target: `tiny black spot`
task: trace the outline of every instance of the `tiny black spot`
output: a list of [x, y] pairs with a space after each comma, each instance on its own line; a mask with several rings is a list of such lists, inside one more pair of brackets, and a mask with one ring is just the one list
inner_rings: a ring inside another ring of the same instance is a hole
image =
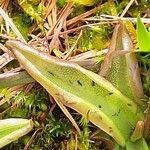
[[135, 128], [136, 127], [131, 127], [131, 132], [130, 133], [132, 134], [134, 132]]
[[131, 106], [133, 105], [129, 103], [126, 105]]
[[100, 105], [97, 106], [100, 108], [102, 108], [102, 106]]
[[88, 110], [86, 116], [88, 117], [90, 113], [90, 110]]
[[113, 114], [112, 115], [112, 116], [116, 116], [118, 114], [115, 113]]
[[109, 133], [112, 133], [113, 132], [112, 127], [109, 127]]
[[95, 82], [93, 80], [91, 83], [92, 86], [95, 86]]
[[82, 84], [78, 79], [77, 82], [81, 87], [82, 85]]
[[114, 116], [118, 116], [121, 111], [119, 108], [118, 112], [117, 112], [111, 115]]
[[70, 82], [68, 83], [73, 84], [71, 80], [68, 81]]
[[107, 93], [110, 95], [111, 95], [114, 93], [112, 92]]
[[55, 75], [51, 72], [49, 70], [48, 73], [52, 75], [53, 76]]

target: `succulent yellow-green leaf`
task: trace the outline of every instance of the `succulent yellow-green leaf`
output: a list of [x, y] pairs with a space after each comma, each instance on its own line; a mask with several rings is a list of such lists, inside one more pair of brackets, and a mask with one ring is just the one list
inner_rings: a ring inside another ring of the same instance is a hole
[[31, 131], [33, 127], [33, 123], [32, 120], [23, 119], [11, 118], [10, 119], [6, 119], [0, 120], [0, 148], [1, 148], [6, 145], [14, 141]]
[[[139, 103], [141, 104], [140, 98], [144, 97], [143, 96], [143, 90], [138, 66], [138, 62], [135, 55], [134, 50], [133, 44], [130, 37], [129, 36], [125, 27], [123, 24], [118, 24], [120, 25], [117, 25], [114, 31], [110, 48], [102, 66], [102, 70], [101, 70], [100, 74], [103, 75], [117, 88], [125, 95], [130, 98], [130, 99], [135, 101], [135, 103]], [[139, 123], [143, 126], [140, 128], [136, 128], [134, 133], [135, 134], [130, 137], [126, 143], [126, 150], [136, 150], [134, 149], [143, 150], [147, 150], [147, 144], [144, 138], [142, 138], [143, 134], [143, 129], [144, 125], [142, 125], [143, 121], [139, 121]]]
[[118, 24], [115, 29], [112, 40], [111, 44], [110, 49], [106, 57], [102, 66], [101, 74], [106, 77], [107, 81], [108, 80], [125, 95], [136, 102], [140, 103], [138, 99], [143, 98], [143, 90], [140, 75], [138, 64], [135, 53], [134, 54], [134, 49], [132, 41], [128, 34], [126, 29], [124, 25], [122, 24]]
[[6, 46], [11, 49], [16, 57], [30, 75], [38, 82], [54, 97], [59, 100], [65, 105], [75, 110], [84, 116], [88, 116], [89, 120], [104, 131], [114, 138], [120, 145], [125, 146], [126, 141], [129, 137], [138, 120], [142, 119], [143, 116], [137, 112], [137, 105], [131, 100], [126, 97], [109, 82], [103, 78], [98, 75], [79, 66], [79, 65], [58, 59], [51, 56], [48, 56], [26, 45], [19, 41], [11, 40], [6, 42]]

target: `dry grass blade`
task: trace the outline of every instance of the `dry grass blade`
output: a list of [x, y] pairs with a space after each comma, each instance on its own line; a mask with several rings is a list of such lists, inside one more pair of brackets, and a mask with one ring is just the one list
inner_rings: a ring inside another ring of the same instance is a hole
[[[0, 5], [1, 9], [2, 7], [4, 11], [6, 11], [9, 3], [11, 1], [9, 0], [1, 0]], [[0, 25], [3, 19], [2, 15], [1, 17], [0, 15]]]
[[7, 53], [4, 53], [4, 54], [0, 56], [0, 69], [13, 60], [12, 56], [11, 58]]
[[74, 24], [78, 22], [78, 21], [83, 19], [89, 16], [95, 12], [102, 7], [101, 6], [101, 5], [93, 9], [82, 14], [67, 21], [67, 26], [73, 25]]
[[47, 1], [48, 5], [47, 3], [48, 7], [47, 5], [46, 9], [43, 19], [44, 21], [46, 19], [56, 4], [56, 0], [50, 0], [48, 3]]
[[78, 42], [82, 35], [82, 30], [81, 30], [79, 35], [77, 39], [73, 45], [65, 56], [64, 59], [68, 59], [71, 55]]
[[8, 72], [1, 74], [0, 75], [0, 88], [6, 88], [15, 86], [19, 85], [23, 85], [29, 83], [34, 82], [34, 80], [26, 71], [22, 71], [20, 72]]
[[2, 44], [0, 42], [0, 48], [3, 52], [7, 53], [12, 57], [14, 58], [15, 57], [11, 51]]
[[28, 141], [26, 145], [23, 149], [24, 150], [28, 150], [30, 145], [35, 137], [39, 130], [41, 130], [41, 128], [39, 129], [37, 129], [33, 134], [29, 141]]
[[123, 11], [121, 15], [119, 16], [122, 17], [126, 14], [126, 13], [135, 0], [130, 0], [130, 1]]
[[56, 31], [53, 36], [53, 37], [49, 46], [50, 50], [50, 54], [53, 48], [58, 48], [59, 50], [58, 44], [59, 46], [59, 39], [58, 39], [60, 32], [64, 25], [64, 23], [67, 17], [72, 11], [72, 3], [70, 3], [66, 6], [65, 10], [61, 16], [61, 18], [59, 22], [58, 21], [58, 26]]
[[18, 38], [20, 38], [23, 42], [27, 42], [26, 41], [20, 32], [12, 21], [2, 8], [0, 6], [0, 14], [3, 18], [5, 21], [10, 27], [14, 32]]
[[[106, 19], [112, 21], [116, 21], [114, 20], [118, 21], [120, 20], [125, 21], [130, 21], [134, 23], [138, 22], [137, 21], [137, 18], [131, 17], [122, 17], [107, 15], [104, 14], [100, 16]], [[141, 18], [142, 22], [145, 23], [150, 23], [150, 18]], [[100, 22], [101, 18], [99, 19], [98, 19], [96, 17], [97, 22], [99, 20]], [[94, 18], [93, 17], [93, 19], [94, 19]]]
[[66, 116], [71, 122], [72, 124], [80, 135], [80, 129], [75, 121], [65, 106], [55, 97], [55, 99], [54, 97], [55, 101], [60, 108]]
[[[10, 110], [15, 108], [16, 107], [16, 103], [13, 103], [10, 107], [1, 112], [0, 111], [0, 116], [1, 118], [4, 114], [5, 116], [5, 113], [9, 112]], [[3, 104], [6, 102], [8, 102], [4, 99], [3, 99], [1, 100], [0, 101], [0, 107], [2, 103]]]
[[107, 54], [108, 50], [109, 49], [103, 49], [105, 50], [97, 51], [93, 51], [95, 50], [88, 51], [78, 55], [74, 56], [70, 58], [70, 61], [80, 61], [88, 59], [98, 57], [96, 56], [101, 56]]
[[[64, 5], [63, 11], [62, 9], [61, 13], [58, 18], [56, 22], [54, 22], [53, 26], [51, 28], [48, 32], [46, 36], [47, 37], [52, 34], [52, 33], [54, 30], [60, 23], [62, 19], [63, 18], [65, 18], [61, 16], [64, 16], [64, 12], [65, 13], [67, 9], [69, 9], [70, 6], [71, 8], [73, 4], [72, 3], [68, 3], [65, 7]], [[66, 15], [65, 17], [67, 17]], [[71, 13], [71, 12], [70, 11], [70, 13]]]

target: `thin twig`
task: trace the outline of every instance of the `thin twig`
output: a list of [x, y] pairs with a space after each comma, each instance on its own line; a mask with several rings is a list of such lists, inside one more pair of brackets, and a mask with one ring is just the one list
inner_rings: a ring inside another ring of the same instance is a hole
[[51, 26], [51, 28], [48, 32], [46, 36], [49, 37], [47, 36], [51, 35], [55, 28], [60, 22], [61, 19], [64, 14], [64, 13], [66, 10], [67, 8], [68, 10], [68, 6], [74, 5], [72, 3], [68, 3], [63, 9], [61, 14], [58, 18], [57, 21], [53, 26], [52, 28]]
[[56, 47], [55, 48], [57, 47], [55, 45], [58, 40], [59, 34], [61, 30], [63, 27], [65, 21], [67, 17], [72, 11], [71, 7], [72, 9], [72, 4], [68, 5], [67, 6], [67, 7], [64, 12], [61, 19], [60, 20], [59, 25], [54, 35], [52, 40], [51, 41], [50, 46], [49, 44], [50, 50], [50, 54], [52, 50], [52, 48]]
[[64, 59], [68, 59], [68, 57], [70, 57], [74, 49], [82, 35], [82, 29], [77, 39], [73, 45], [65, 56]]
[[40, 129], [38, 129], [34, 132], [32, 136], [23, 149], [24, 150], [28, 150], [29, 147], [32, 142], [38, 131], [42, 129], [41, 127]]
[[47, 5], [49, 6], [45, 8], [47, 8], [44, 15], [43, 20], [45, 20], [48, 16], [56, 4], [56, 0], [50, 0]]
[[[120, 20], [125, 21], [129, 20], [130, 21], [134, 23], [138, 22], [137, 21], [137, 18], [127, 17], [119, 17], [117, 16], [105, 15], [104, 14], [99, 17], [91, 17], [83, 19], [83, 21], [93, 21], [102, 22], [106, 22], [107, 21], [109, 23], [113, 23]], [[150, 18], [141, 18], [144, 24], [145, 23], [150, 23]]]
[[54, 100], [55, 98], [55, 101], [60, 108], [63, 112], [73, 125], [79, 134], [80, 134], [80, 129], [74, 119], [70, 113], [67, 109], [66, 106], [64, 106], [62, 102], [57, 98], [55, 96]]
[[67, 26], [69, 26], [79, 21], [80, 20], [81, 20], [89, 16], [95, 12], [102, 7], [101, 5], [93, 9], [82, 14], [67, 21]]
[[[1, 0], [0, 5], [1, 9], [2, 7], [4, 11], [7, 11], [7, 8], [10, 0]], [[2, 22], [3, 18], [4, 17], [0, 16], [0, 24]]]
[[[137, 18], [126, 17], [122, 17], [107, 15], [104, 14], [100, 16], [106, 18], [109, 20], [110, 19], [114, 19], [118, 20], [127, 21], [128, 20], [134, 22], [132, 23], [136, 23], [137, 22]], [[150, 23], [150, 18], [141, 18], [142, 22], [145, 23]], [[99, 20], [100, 20], [100, 19], [99, 18]]]
[[98, 51], [93, 50], [86, 52], [83, 53], [72, 57], [71, 56], [70, 61], [80, 61], [88, 59], [93, 58], [107, 54], [108, 50], [109, 49], [106, 49]]
[[79, 149], [78, 148], [78, 136], [79, 135], [75, 134], [75, 150]]
[[131, 6], [135, 0], [130, 0], [130, 1], [125, 8], [120, 16], [121, 17], [123, 17]]
[[15, 58], [14, 54], [7, 48], [2, 44], [0, 42], [0, 49], [4, 52], [8, 54], [9, 54], [10, 57]]

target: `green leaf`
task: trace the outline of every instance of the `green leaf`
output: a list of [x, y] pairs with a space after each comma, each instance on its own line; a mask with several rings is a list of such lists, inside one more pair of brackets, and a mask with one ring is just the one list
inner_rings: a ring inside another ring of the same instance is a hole
[[103, 78], [98, 75], [79, 66], [79, 65], [58, 59], [51, 56], [48, 56], [26, 45], [21, 42], [14, 40], [10, 40], [6, 42], [6, 46], [12, 50], [16, 57], [30, 75], [37, 81], [56, 99], [60, 101], [65, 105], [75, 110], [81, 114], [86, 117], [93, 123], [114, 138], [120, 145], [125, 146], [126, 141], [129, 138], [132, 131], [135, 126], [137, 121], [143, 119], [143, 115], [139, 112], [137, 114], [137, 105], [131, 100], [126, 97], [119, 91], [109, 82]]
[[141, 18], [138, 16], [137, 19], [137, 40], [139, 48], [138, 52], [139, 51], [144, 52], [150, 52], [150, 34], [146, 29], [143, 23], [142, 22]]
[[144, 138], [139, 139], [138, 141], [134, 142], [128, 141], [126, 145], [126, 150], [149, 150], [149, 149], [146, 142]]
[[[104, 75], [106, 78], [108, 80], [125, 95], [136, 102], [137, 104], [137, 102], [141, 104], [141, 100], [139, 99], [143, 97], [143, 89], [142, 85], [138, 66], [138, 62], [136, 58], [135, 53], [133, 53], [134, 49], [132, 41], [129, 36], [125, 27], [123, 23], [119, 23], [121, 24], [116, 25], [113, 35], [112, 40], [109, 51], [104, 60], [100, 74]], [[143, 150], [147, 150], [147, 144], [145, 140], [146, 139], [141, 138], [143, 133], [143, 126], [141, 124], [142, 120], [141, 122], [138, 122], [141, 127], [142, 128], [135, 128], [137, 129], [134, 136], [131, 137], [126, 144], [126, 150], [136, 150], [134, 149]], [[119, 52], [124, 52], [126, 51], [130, 52], [128, 53], [123, 55], [119, 55], [122, 54]], [[132, 141], [136, 141], [137, 142], [132, 142]], [[110, 64], [107, 63], [112, 63]]]
[[[118, 89], [125, 95], [132, 100], [134, 100], [137, 104], [137, 102], [140, 103], [140, 98], [143, 98], [143, 89], [141, 81], [139, 69], [138, 64], [135, 53], [133, 53], [134, 51], [134, 47], [131, 39], [128, 34], [126, 29], [123, 23], [120, 23], [115, 27], [112, 39], [110, 48], [108, 52], [102, 65], [102, 68], [100, 72], [100, 75], [105, 76], [107, 80], [108, 80]], [[125, 52], [128, 52], [126, 55]]]
[[14, 141], [23, 136], [32, 130], [33, 126], [33, 124], [32, 120], [22, 119], [10, 118], [12, 119], [6, 119], [0, 120], [0, 148], [1, 148], [10, 143]]

